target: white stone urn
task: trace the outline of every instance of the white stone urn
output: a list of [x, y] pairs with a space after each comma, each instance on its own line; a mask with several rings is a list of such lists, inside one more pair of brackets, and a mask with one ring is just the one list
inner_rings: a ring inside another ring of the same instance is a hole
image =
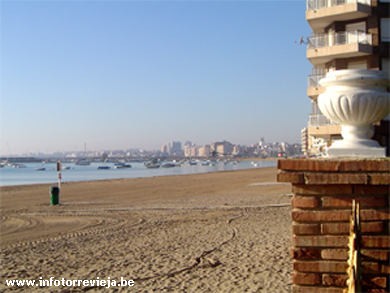
[[372, 70], [351, 69], [347, 70], [340, 70], [327, 73], [326, 77], [320, 80], [320, 85], [326, 89], [324, 93], [318, 96], [318, 106], [322, 113], [329, 119], [342, 126], [342, 133], [343, 140], [336, 141], [328, 149], [328, 156], [355, 156], [378, 157], [385, 157], [385, 149], [379, 146], [378, 142], [370, 139], [373, 135], [372, 128], [373, 123], [377, 122], [386, 117], [390, 111], [390, 97], [387, 89], [389, 86], [389, 79], [386, 73], [382, 71]]

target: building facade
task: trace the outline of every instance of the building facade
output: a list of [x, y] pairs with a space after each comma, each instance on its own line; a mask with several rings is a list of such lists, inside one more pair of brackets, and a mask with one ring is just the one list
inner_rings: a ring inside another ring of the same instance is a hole
[[198, 156], [201, 157], [210, 157], [211, 153], [211, 149], [210, 145], [205, 145], [198, 148]]
[[[313, 32], [307, 41], [307, 57], [313, 66], [312, 72], [308, 79], [307, 94], [312, 103], [312, 112], [309, 116], [307, 132], [308, 136], [308, 147], [307, 152], [313, 154], [317, 152], [319, 143], [329, 147], [334, 140], [341, 139], [341, 126], [331, 122], [322, 114], [317, 105], [317, 97], [326, 90], [319, 85], [319, 80], [325, 77], [326, 73], [337, 70], [350, 69], [360, 69], [383, 70], [389, 74], [389, 51], [390, 31], [389, 0], [385, 1], [369, 0], [307, 0], [306, 19]], [[376, 139], [383, 146], [387, 146], [387, 156], [389, 151], [389, 130], [385, 126], [389, 122], [381, 121], [376, 124]]]

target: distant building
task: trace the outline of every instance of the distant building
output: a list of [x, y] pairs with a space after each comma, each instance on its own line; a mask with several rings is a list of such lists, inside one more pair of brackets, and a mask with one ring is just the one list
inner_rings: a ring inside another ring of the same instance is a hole
[[161, 146], [161, 153], [166, 154], [168, 153], [168, 148], [167, 144], [165, 144]]
[[235, 145], [233, 146], [233, 150], [232, 154], [235, 156], [237, 156], [242, 155], [243, 151], [242, 147], [239, 145]]
[[233, 153], [233, 149], [234, 145], [232, 143], [225, 141], [221, 142], [215, 142], [211, 144], [211, 152], [216, 152], [218, 156], [221, 156], [230, 155]]
[[198, 148], [198, 156], [201, 157], [210, 157], [211, 153], [211, 149], [210, 145], [205, 145], [203, 146]]
[[184, 156], [187, 157], [191, 157], [191, 147], [193, 146], [192, 142], [188, 141], [187, 140], [184, 144]]
[[169, 154], [173, 154], [182, 152], [181, 143], [182, 142], [176, 141], [172, 141], [168, 143], [168, 152]]
[[173, 155], [182, 155], [182, 153], [181, 142], [177, 141], [172, 141], [170, 142], [165, 144], [161, 146], [161, 152], [162, 154]]
[[259, 144], [260, 148], [261, 147], [265, 145], [265, 141], [263, 137], [261, 137]]

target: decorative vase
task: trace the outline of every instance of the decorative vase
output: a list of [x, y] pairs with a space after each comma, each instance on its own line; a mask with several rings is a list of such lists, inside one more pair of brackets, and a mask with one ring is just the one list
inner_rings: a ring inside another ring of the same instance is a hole
[[352, 156], [385, 157], [385, 149], [379, 146], [378, 142], [370, 139], [373, 135], [372, 128], [373, 123], [377, 122], [386, 117], [390, 113], [389, 105], [390, 97], [387, 89], [389, 86], [389, 79], [386, 73], [382, 71], [370, 70], [351, 69], [349, 70], [340, 70], [327, 73], [326, 77], [320, 80], [320, 85], [326, 88], [324, 93], [318, 96], [318, 105], [322, 113], [329, 119], [342, 126], [342, 133], [343, 140], [336, 141], [328, 149], [328, 156]]

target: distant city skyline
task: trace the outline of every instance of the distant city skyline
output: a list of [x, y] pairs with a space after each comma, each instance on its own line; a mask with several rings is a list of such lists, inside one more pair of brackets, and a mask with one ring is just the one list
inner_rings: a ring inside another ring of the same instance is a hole
[[0, 154], [0, 158], [1, 157], [5, 158], [15, 156], [45, 156], [69, 154], [77, 154], [79, 155], [85, 153], [89, 154], [100, 155], [104, 153], [132, 151], [137, 152], [155, 152], [153, 153], [163, 152], [161, 149], [163, 146], [173, 142], [180, 144], [180, 150], [184, 152], [186, 144], [190, 142], [191, 146], [201, 147], [207, 146], [217, 143], [225, 142], [242, 147], [250, 147], [257, 146], [262, 144], [266, 145], [270, 145], [277, 144], [277, 145], [286, 144], [291, 145], [296, 144], [300, 144], [300, 142], [296, 142], [280, 141], [276, 142], [272, 141], [268, 141], [262, 137], [258, 140], [250, 144], [243, 144], [227, 141], [228, 140], [213, 141], [203, 144], [197, 144], [196, 142], [188, 141], [188, 140], [183, 142], [179, 141], [173, 141], [162, 143], [159, 148], [152, 149], [136, 148], [138, 147], [130, 148], [102, 149], [69, 150], [59, 151], [60, 150], [50, 152], [40, 151], [35, 152], [17, 153], [5, 153]]
[[89, 150], [142, 148], [148, 150], [159, 149], [164, 142], [191, 140], [201, 145], [220, 140], [226, 140], [248, 146], [264, 136], [270, 141], [300, 142], [300, 130], [306, 126], [310, 107], [306, 93], [307, 79], [312, 65], [307, 61], [305, 48], [295, 43], [300, 37], [310, 35], [310, 29], [305, 20], [305, 1], [2, 1], [0, 10], [2, 43], [1, 60], [0, 154], [4, 155], [37, 152], [47, 153], [84, 150], [84, 142]]

